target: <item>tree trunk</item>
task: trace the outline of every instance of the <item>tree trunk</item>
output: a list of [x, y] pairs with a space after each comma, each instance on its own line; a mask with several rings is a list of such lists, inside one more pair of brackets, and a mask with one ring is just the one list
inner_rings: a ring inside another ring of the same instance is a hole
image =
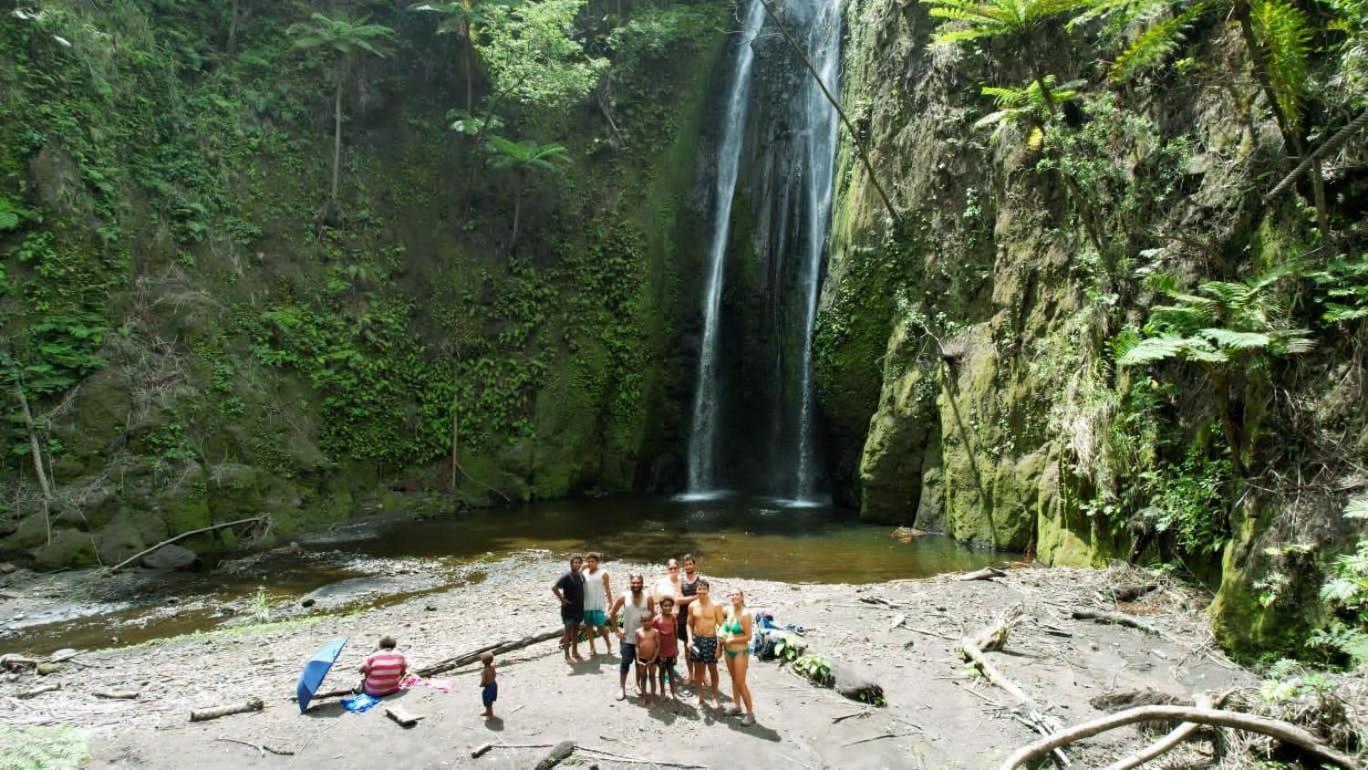
[[521, 184], [519, 184], [515, 195], [515, 205], [514, 218], [512, 228], [512, 237], [510, 243], [510, 252], [512, 252], [517, 240], [519, 231], [520, 213], [521, 201], [523, 193]]
[[473, 78], [476, 62], [475, 45], [473, 37], [474, 31], [468, 19], [464, 24], [464, 32], [466, 44], [465, 49], [465, 70], [466, 108], [467, 114], [473, 117]]
[[1336, 150], [1350, 139], [1356, 133], [1368, 125], [1368, 110], [1365, 110], [1308, 156], [1304, 157], [1296, 168], [1283, 178], [1264, 198], [1264, 203], [1269, 203], [1296, 180], [1296, 178], [1316, 164], [1326, 155]]
[[1213, 395], [1226, 440], [1230, 447], [1233, 468], [1239, 477], [1247, 478], [1248, 474], [1244, 459], [1244, 450], [1241, 430], [1233, 415], [1229, 394], [1229, 380], [1226, 371], [1219, 366], [1213, 366], [1207, 371], [1213, 390]]
[[33, 467], [38, 478], [42, 496], [47, 541], [50, 545], [52, 536], [50, 506], [52, 499], [52, 492], [42, 459], [41, 447], [32, 415], [17, 369], [13, 374], [12, 387], [20, 408], [26, 431], [28, 435]]
[[330, 197], [336, 209], [339, 185], [342, 120], [342, 104], [343, 58], [339, 56], [336, 71], [335, 102], [334, 107], [335, 128], [334, 133], [334, 149]]
[[454, 494], [457, 490], [459, 462], [458, 452], [459, 438], [459, 355], [457, 355], [453, 368], [453, 399], [451, 405], [452, 419], [451, 464], [450, 489]]
[[239, 0], [232, 0], [230, 10], [230, 22], [228, 35], [225, 48], [228, 56], [234, 56], [236, 49], [236, 38], [238, 29], [239, 17]]

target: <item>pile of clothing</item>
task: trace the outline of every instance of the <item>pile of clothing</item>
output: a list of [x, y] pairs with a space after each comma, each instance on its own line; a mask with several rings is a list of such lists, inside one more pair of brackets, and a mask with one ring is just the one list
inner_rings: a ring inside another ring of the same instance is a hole
[[751, 642], [752, 653], [761, 660], [772, 660], [780, 657], [781, 651], [795, 650], [798, 656], [806, 649], [806, 640], [802, 638], [806, 630], [802, 625], [788, 624], [781, 626], [776, 624], [773, 614], [764, 610], [758, 610], [753, 613], [753, 626], [754, 632]]

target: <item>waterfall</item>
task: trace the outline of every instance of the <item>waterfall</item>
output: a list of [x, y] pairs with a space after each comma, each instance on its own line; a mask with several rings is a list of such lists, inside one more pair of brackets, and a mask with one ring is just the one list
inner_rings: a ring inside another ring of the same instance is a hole
[[[802, 280], [806, 293], [802, 329], [798, 463], [795, 498], [808, 503], [816, 498], [818, 477], [815, 429], [815, 391], [813, 381], [812, 345], [832, 203], [836, 146], [839, 131], [838, 114], [822, 92], [818, 83], [809, 78], [802, 95], [805, 132], [806, 195], [804, 261]], [[841, 17], [839, 0], [816, 0], [820, 3], [807, 42], [810, 61], [829, 91], [834, 94], [839, 93]]]
[[704, 330], [699, 354], [698, 383], [694, 400], [688, 462], [689, 475], [688, 493], [696, 495], [715, 492], [718, 408], [718, 343], [725, 256], [730, 233], [730, 222], [748, 108], [752, 66], [754, 59], [752, 44], [765, 18], [765, 10], [760, 0], [751, 0], [738, 49], [727, 98], [718, 152], [714, 197], [713, 225], [709, 245], [703, 310]]
[[[818, 502], [822, 475], [812, 357], [813, 339], [833, 197], [838, 115], [803, 62], [769, 18], [760, 0], [750, 0], [719, 126], [714, 196], [703, 306], [703, 329], [688, 456], [688, 495], [702, 497], [717, 493], [719, 487], [743, 481], [747, 491], [785, 498], [798, 504]], [[784, 23], [826, 86], [838, 93], [842, 23], [841, 0], [790, 0], [778, 6]], [[722, 304], [733, 216], [748, 227], [747, 238], [755, 262], [744, 262]], [[731, 422], [724, 450], [718, 434], [722, 414]]]

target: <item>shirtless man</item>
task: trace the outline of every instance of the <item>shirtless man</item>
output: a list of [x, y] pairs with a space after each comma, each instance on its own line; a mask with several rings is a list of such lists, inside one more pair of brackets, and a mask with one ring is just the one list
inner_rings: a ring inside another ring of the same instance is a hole
[[609, 623], [615, 623], [619, 609], [623, 610], [623, 625], [616, 630], [620, 641], [620, 694], [617, 700], [626, 700], [625, 686], [627, 674], [636, 660], [636, 633], [642, 626], [642, 616], [644, 612], [653, 611], [653, 604], [650, 595], [644, 592], [644, 578], [638, 574], [629, 576], [629, 591], [622, 594], [615, 600], [608, 612]]
[[654, 699], [656, 692], [656, 671], [661, 645], [660, 633], [655, 627], [653, 611], [648, 607], [641, 613], [641, 625], [635, 634], [636, 646], [636, 674], [638, 690], [643, 692], [645, 702], [649, 705]]
[[688, 648], [693, 651], [696, 668], [695, 681], [700, 707], [706, 706], [707, 678], [711, 678], [712, 692], [712, 708], [717, 709], [721, 707], [718, 697], [719, 676], [717, 666], [718, 643], [717, 632], [724, 619], [724, 610], [722, 606], [713, 602], [710, 597], [710, 586], [706, 580], [700, 578], [697, 583], [697, 599], [690, 604], [688, 612]]

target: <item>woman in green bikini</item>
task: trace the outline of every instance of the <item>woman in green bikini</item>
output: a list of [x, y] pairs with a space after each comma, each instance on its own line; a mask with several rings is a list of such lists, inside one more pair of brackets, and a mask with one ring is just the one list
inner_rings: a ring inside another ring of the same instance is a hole
[[745, 607], [743, 591], [734, 587], [729, 594], [729, 604], [726, 609], [725, 620], [721, 628], [721, 637], [726, 666], [732, 681], [732, 704], [725, 712], [730, 715], [742, 714], [742, 703], [746, 713], [742, 725], [754, 725], [755, 719], [752, 698], [746, 679], [749, 664], [750, 646], [753, 629], [753, 619]]

